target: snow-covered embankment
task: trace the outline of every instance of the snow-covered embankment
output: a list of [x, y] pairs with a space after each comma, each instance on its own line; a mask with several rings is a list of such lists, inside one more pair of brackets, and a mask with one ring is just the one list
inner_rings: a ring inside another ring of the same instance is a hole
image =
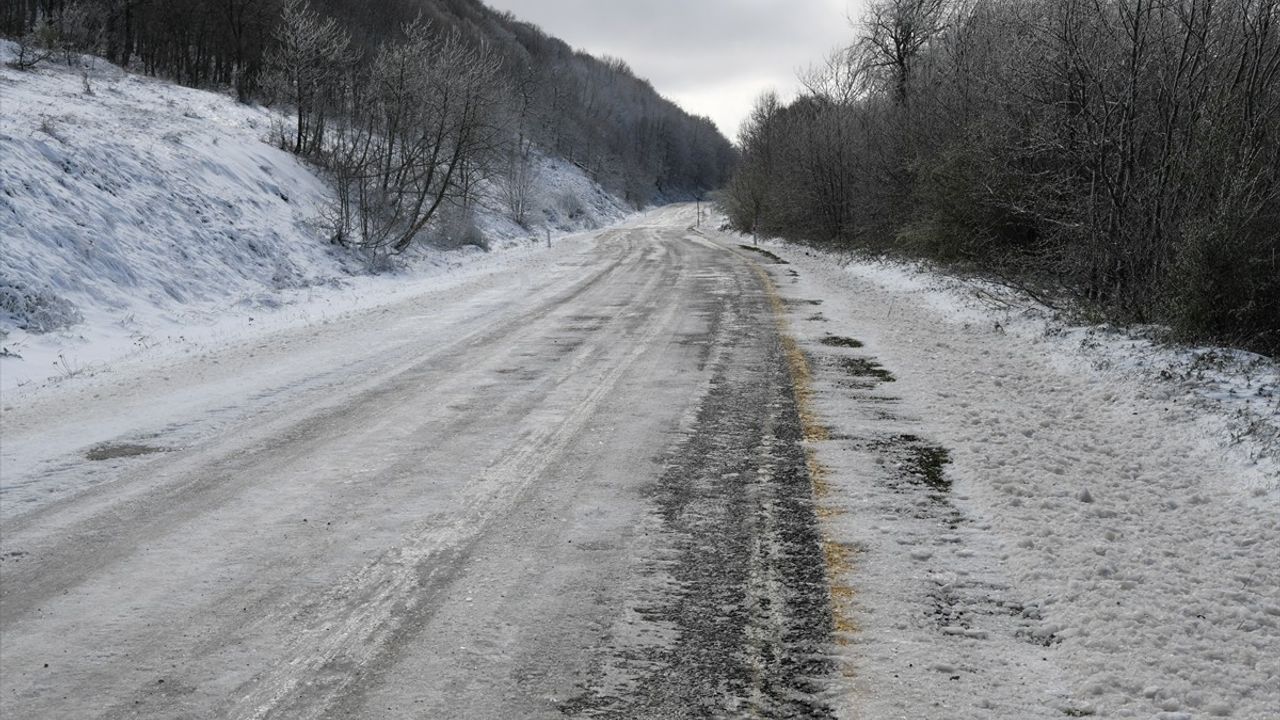
[[[130, 74], [99, 59], [82, 58], [88, 73], [51, 60], [25, 73], [7, 66], [17, 46], [0, 40], [0, 333], [0, 383], [7, 394], [85, 372], [93, 372], [122, 356], [226, 341], [266, 326], [305, 322], [392, 298], [465, 263], [468, 272], [508, 261], [472, 247], [448, 252], [420, 248], [398, 274], [368, 277], [365, 263], [350, 251], [327, 243], [319, 220], [332, 194], [317, 170], [270, 144], [271, 128], [281, 119], [271, 110], [235, 102], [231, 97]], [[494, 202], [484, 203], [476, 223], [494, 246], [520, 253], [534, 250], [529, 237], [588, 228], [617, 220], [625, 213], [621, 204], [566, 161], [543, 157], [532, 232], [507, 220]]]

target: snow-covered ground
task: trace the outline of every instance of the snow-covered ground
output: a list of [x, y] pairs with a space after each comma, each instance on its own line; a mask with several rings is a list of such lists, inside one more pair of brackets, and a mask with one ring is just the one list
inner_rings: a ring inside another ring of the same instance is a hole
[[819, 498], [829, 539], [849, 565], [836, 580], [847, 616], [847, 716], [861, 718], [1043, 718], [1089, 716], [1175, 719], [1230, 717], [1263, 720], [1280, 717], [1280, 467], [1275, 439], [1280, 423], [1280, 374], [1274, 361], [1222, 349], [1161, 347], [1132, 331], [1072, 326], [1034, 303], [989, 284], [947, 277], [915, 266], [846, 258], [775, 242], [765, 246], [791, 264], [770, 266], [790, 309], [790, 325], [814, 368], [814, 411], [832, 438], [813, 443], [816, 460], [826, 469], [830, 490]]
[[476, 224], [498, 252], [490, 256], [474, 247], [451, 251], [418, 248], [396, 273], [371, 277], [362, 258], [328, 243], [318, 223], [331, 194], [317, 171], [268, 142], [278, 116], [271, 110], [237, 103], [230, 97], [127, 73], [100, 60], [86, 57], [88, 89], [81, 71], [52, 61], [25, 73], [7, 66], [16, 46], [0, 39], [0, 346], [0, 388], [8, 395], [96, 369], [122, 357], [229, 340], [258, 328], [304, 323], [413, 292], [443, 276], [485, 271], [544, 245], [547, 228], [557, 236], [614, 222], [625, 214], [623, 206], [571, 164], [556, 158], [538, 157], [538, 185], [529, 230], [508, 220], [494, 202], [484, 203]]

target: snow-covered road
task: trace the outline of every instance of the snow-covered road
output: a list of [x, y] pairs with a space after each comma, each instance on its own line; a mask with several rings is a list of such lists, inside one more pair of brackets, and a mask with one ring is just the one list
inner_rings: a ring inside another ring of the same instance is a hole
[[1049, 340], [1024, 337], [921, 287], [783, 247], [752, 253], [733, 236], [693, 227], [693, 209], [674, 206], [425, 293], [185, 355], [140, 358], [4, 400], [0, 501], [0, 717], [665, 718], [742, 716], [820, 718], [1280, 717], [1280, 526], [1274, 467], [1196, 436], [1204, 421], [1176, 399], [1056, 355]]

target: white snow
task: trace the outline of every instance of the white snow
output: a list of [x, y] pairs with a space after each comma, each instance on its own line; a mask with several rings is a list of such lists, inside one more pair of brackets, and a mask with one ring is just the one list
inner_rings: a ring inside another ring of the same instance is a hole
[[[1071, 326], [1043, 307], [992, 284], [948, 277], [916, 266], [835, 256], [774, 241], [768, 249], [792, 263], [773, 272], [784, 297], [823, 302], [793, 305], [789, 325], [814, 365], [816, 411], [834, 439], [815, 443], [816, 458], [831, 471], [825, 526], [830, 539], [853, 549], [854, 632], [846, 640], [848, 675], [845, 714], [850, 717], [1042, 718], [1080, 716], [1151, 718], [1280, 718], [1280, 475], [1275, 438], [1280, 424], [1280, 371], [1266, 358], [1215, 348], [1182, 349], [1158, 345], [1138, 330]], [[911, 470], [911, 447], [944, 447], [952, 460], [943, 469], [951, 488], [932, 493]], [[897, 377], [894, 383], [851, 377], [833, 361], [841, 356], [874, 358]], [[835, 348], [819, 342], [828, 335], [857, 338], [865, 348]]]
[[1196, 437], [1211, 436], [1266, 467], [1272, 476], [1280, 476], [1280, 363], [1256, 354], [1232, 348], [1176, 346], [1155, 341], [1159, 328], [1076, 324], [1064, 318], [1062, 314], [1002, 285], [971, 278], [960, 278], [931, 272], [923, 266], [899, 262], [831, 257], [847, 274], [897, 291], [886, 314], [891, 318], [898, 303], [926, 303], [948, 324], [989, 329], [1034, 343], [1055, 366], [1066, 372], [1091, 373], [1153, 399], [1175, 401], [1192, 411], [1199, 426]]
[[[318, 221], [331, 194], [317, 170], [269, 144], [272, 125], [282, 119], [271, 110], [237, 103], [230, 97], [123, 72], [99, 59], [81, 57], [90, 79], [87, 93], [80, 70], [51, 62], [24, 73], [4, 65], [15, 53], [15, 44], [0, 39], [0, 346], [0, 389], [8, 399], [54, 381], [102, 369], [123, 357], [230, 341], [257, 328], [303, 324], [420, 290], [440, 275], [482, 271], [506, 263], [475, 248], [447, 251], [419, 248], [393, 273], [370, 277], [367, 264], [349, 250], [328, 244]], [[529, 230], [506, 219], [494, 201], [484, 202], [475, 222], [495, 249], [528, 253], [545, 244], [547, 228], [556, 236], [617, 221], [625, 215], [623, 206], [574, 166], [558, 158], [538, 157], [538, 187]]]

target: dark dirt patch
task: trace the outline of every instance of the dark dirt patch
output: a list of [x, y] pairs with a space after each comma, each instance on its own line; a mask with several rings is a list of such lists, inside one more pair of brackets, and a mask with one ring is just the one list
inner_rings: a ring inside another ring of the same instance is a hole
[[940, 493], [948, 493], [951, 489], [951, 480], [945, 475], [944, 467], [951, 462], [950, 452], [945, 448], [927, 443], [916, 435], [904, 434], [871, 443], [871, 447], [880, 450], [896, 461], [905, 479]]
[[740, 245], [739, 247], [743, 249], [763, 256], [775, 264], [785, 265], [789, 263], [768, 250], [754, 246], [746, 245]]
[[806, 320], [812, 322], [826, 322], [828, 321], [823, 314], [819, 312], [807, 317]]
[[951, 482], [944, 472], [944, 466], [951, 462], [949, 451], [943, 447], [919, 444], [911, 446], [908, 455], [907, 465], [912, 476], [921, 480], [924, 484], [933, 489], [942, 492], [949, 492], [951, 488]]
[[964, 521], [963, 514], [955, 507], [950, 496], [952, 484], [944, 469], [951, 460], [949, 451], [945, 448], [929, 443], [914, 435], [902, 434], [865, 443], [866, 447], [881, 454], [893, 470], [890, 486], [896, 493], [907, 495], [917, 494], [923, 489], [929, 501], [928, 507], [912, 504], [907, 510], [919, 519], [936, 519], [954, 530]]
[[142, 456], [167, 451], [163, 448], [131, 443], [119, 443], [117, 444], [102, 444], [91, 449], [85, 453], [85, 458], [91, 461], [101, 461]]
[[895, 376], [877, 362], [871, 359], [862, 357], [843, 357], [836, 360], [836, 364], [847, 373], [859, 377], [869, 377], [884, 382], [896, 382]]
[[861, 348], [865, 345], [862, 342], [852, 338], [829, 335], [820, 340], [821, 344], [831, 347], [854, 348]]

